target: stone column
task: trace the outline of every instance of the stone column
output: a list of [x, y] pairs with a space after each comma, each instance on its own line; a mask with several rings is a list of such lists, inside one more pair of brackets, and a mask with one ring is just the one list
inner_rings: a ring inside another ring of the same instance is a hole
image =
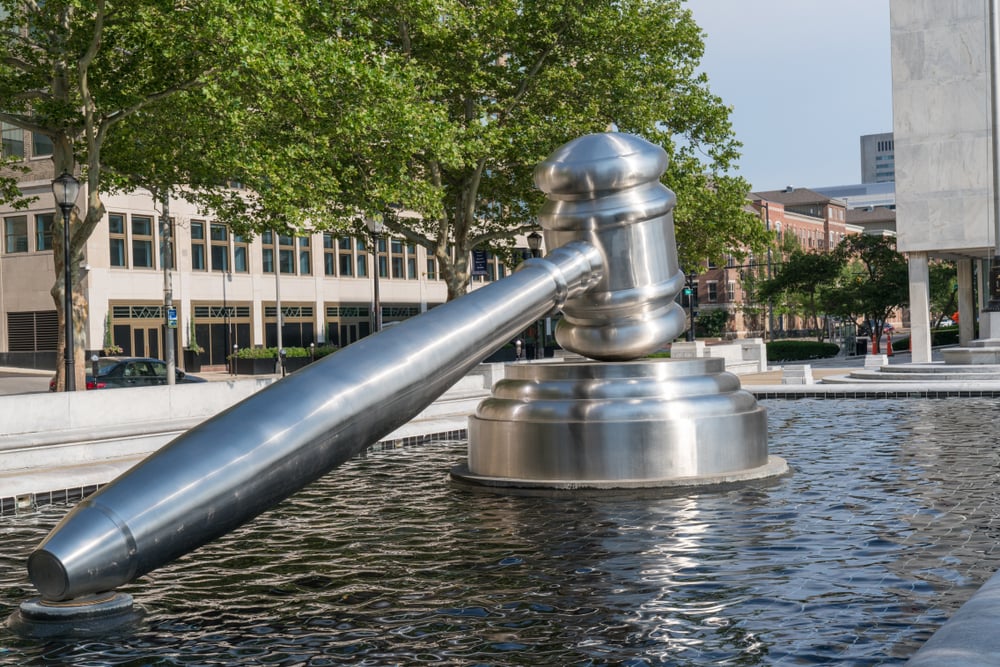
[[971, 259], [959, 259], [957, 263], [958, 290], [957, 295], [959, 318], [959, 342], [961, 346], [968, 346], [974, 337], [975, 311], [973, 301], [973, 276]]
[[929, 283], [928, 256], [926, 252], [911, 252], [908, 256], [910, 307], [910, 312], [912, 363], [929, 363], [931, 359], [931, 347], [929, 313]]

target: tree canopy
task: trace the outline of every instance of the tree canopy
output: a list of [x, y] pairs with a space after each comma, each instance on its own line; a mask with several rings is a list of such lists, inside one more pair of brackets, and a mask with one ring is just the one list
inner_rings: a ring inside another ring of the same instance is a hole
[[[368, 0], [309, 15], [306, 30], [325, 37], [297, 61], [304, 72], [288, 81], [279, 75], [261, 81], [262, 88], [240, 87], [230, 93], [253, 95], [248, 137], [254, 155], [241, 161], [237, 178], [256, 194], [216, 196], [212, 206], [227, 223], [273, 225], [275, 219], [316, 227], [357, 228], [364, 217], [382, 216], [390, 231], [426, 248], [438, 262], [451, 298], [465, 292], [469, 277], [468, 256], [473, 247], [486, 247], [501, 254], [512, 247], [515, 235], [533, 230], [541, 196], [533, 187], [533, 167], [559, 145], [580, 135], [614, 128], [639, 135], [665, 147], [672, 159], [663, 181], [677, 193], [676, 227], [682, 261], [689, 266], [758, 244], [765, 236], [756, 218], [744, 210], [749, 186], [743, 179], [727, 175], [739, 154], [726, 107], [697, 70], [703, 47], [701, 32], [679, 0], [626, 0], [615, 3], [571, 0], [538, 3], [521, 0], [397, 1]], [[276, 156], [265, 160], [264, 146]], [[328, 199], [315, 201], [317, 191]]]
[[[703, 50], [702, 33], [681, 0], [553, 0], [542, 3], [514, 0], [330, 0], [320, 2], [205, 0], [168, 4], [157, 0], [0, 0], [0, 27], [8, 37], [0, 46], [0, 120], [53, 139], [55, 172], [78, 170], [86, 178], [88, 199], [73, 218], [71, 244], [73, 263], [104, 213], [102, 194], [113, 188], [181, 189], [243, 235], [276, 228], [288, 233], [324, 230], [359, 231], [365, 217], [380, 216], [392, 233], [424, 247], [437, 261], [451, 298], [466, 291], [470, 250], [485, 247], [501, 254], [512, 248], [515, 236], [533, 229], [540, 196], [532, 184], [533, 167], [560, 144], [583, 134], [613, 129], [637, 134], [665, 148], [672, 159], [663, 180], [677, 194], [676, 227], [681, 264], [688, 267], [763, 244], [767, 235], [746, 208], [747, 182], [731, 174], [740, 148], [729, 121], [729, 108], [710, 91], [707, 78], [698, 69]], [[61, 229], [54, 229], [56, 276], [51, 294], [62, 318]], [[87, 305], [76, 299], [77, 322]]]
[[824, 339], [826, 328], [820, 324], [820, 318], [825, 312], [823, 293], [834, 286], [843, 268], [843, 259], [832, 253], [822, 253], [806, 252], [799, 249], [794, 251], [780, 264], [774, 276], [761, 282], [758, 293], [762, 299], [771, 300], [783, 299], [785, 303], [795, 301], [798, 305], [797, 311], [811, 321], [813, 329], [819, 332], [819, 341]]

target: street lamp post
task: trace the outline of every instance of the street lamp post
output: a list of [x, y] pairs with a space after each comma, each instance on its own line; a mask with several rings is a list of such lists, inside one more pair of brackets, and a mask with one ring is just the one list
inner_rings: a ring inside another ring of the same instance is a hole
[[65, 346], [64, 355], [65, 368], [64, 373], [64, 383], [65, 391], [75, 391], [75, 372], [72, 299], [73, 295], [70, 244], [70, 217], [79, 193], [80, 182], [65, 170], [60, 176], [52, 181], [52, 188], [56, 203], [62, 212], [63, 220], [64, 299]]
[[696, 337], [695, 334], [695, 318], [694, 303], [697, 297], [695, 283], [694, 284], [695, 272], [691, 272], [686, 275], [686, 286], [684, 292], [688, 299], [688, 303], [689, 319], [690, 325], [687, 332], [687, 338], [688, 342], [694, 342]]
[[[773, 301], [771, 297], [768, 297], [767, 306], [767, 329], [770, 333], [765, 332], [765, 340], [773, 341], [774, 332], [773, 309]], [[772, 252], [770, 240], [768, 238], [767, 257], [767, 278], [769, 281], [772, 277]], [[768, 233], [771, 231], [771, 225], [768, 202], [763, 202], [762, 206], [765, 220], [765, 228]]]
[[372, 271], [373, 281], [373, 325], [374, 333], [380, 332], [382, 326], [382, 317], [379, 288], [379, 275], [380, 271], [379, 260], [379, 251], [378, 244], [385, 230], [384, 224], [380, 216], [374, 216], [366, 220], [366, 225], [370, 234], [370, 243], [373, 261]]
[[[541, 257], [541, 251], [542, 235], [535, 231], [527, 235], [526, 240], [533, 259]], [[536, 324], [535, 349], [535, 359], [543, 358], [544, 340], [542, 328], [543, 322], [539, 320]]]

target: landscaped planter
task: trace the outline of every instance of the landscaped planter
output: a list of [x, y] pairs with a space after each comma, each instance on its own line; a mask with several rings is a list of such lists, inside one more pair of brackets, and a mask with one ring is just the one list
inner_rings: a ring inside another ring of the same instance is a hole
[[312, 360], [308, 357], [286, 357], [285, 362], [285, 373], [291, 373], [300, 369], [308, 365]]
[[247, 375], [272, 374], [276, 372], [277, 367], [276, 365], [277, 359], [273, 358], [236, 358], [236, 371], [238, 375]]
[[185, 373], [196, 373], [201, 371], [201, 356], [200, 352], [196, 352], [185, 348], [183, 351], [183, 360]]

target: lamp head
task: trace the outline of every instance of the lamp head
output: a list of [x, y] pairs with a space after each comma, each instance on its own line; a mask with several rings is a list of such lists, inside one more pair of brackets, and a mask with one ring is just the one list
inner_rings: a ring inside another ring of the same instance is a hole
[[79, 181], [72, 175], [65, 170], [61, 175], [52, 181], [52, 188], [55, 200], [57, 204], [64, 214], [71, 210], [75, 205], [79, 193], [80, 185]]

